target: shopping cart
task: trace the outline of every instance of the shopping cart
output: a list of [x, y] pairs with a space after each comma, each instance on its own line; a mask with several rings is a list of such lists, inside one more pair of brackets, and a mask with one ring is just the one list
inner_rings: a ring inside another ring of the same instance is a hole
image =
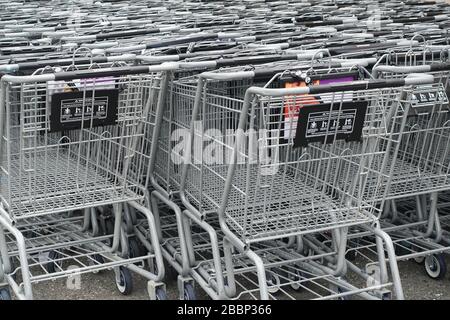
[[[397, 250], [397, 259], [402, 260], [413, 259], [418, 262], [424, 262], [425, 269], [430, 278], [439, 279], [444, 278], [446, 270], [445, 254], [449, 249], [448, 244], [441, 241], [443, 235], [438, 206], [438, 194], [448, 190], [449, 184], [448, 140], [450, 131], [448, 113], [448, 62], [435, 63], [433, 52], [427, 49], [422, 53], [427, 53], [430, 60], [424, 59], [426, 56], [420, 53], [414, 55], [408, 52], [404, 55], [397, 55], [396, 59], [390, 61], [401, 61], [400, 66], [384, 65], [379, 64], [372, 70], [375, 77], [387, 79], [398, 78], [413, 72], [426, 72], [434, 75], [435, 83], [416, 92], [414, 96], [414, 108], [408, 117], [403, 131], [398, 154], [391, 161], [391, 166], [395, 167], [390, 186], [386, 196], [387, 201], [383, 215], [382, 226], [384, 231], [388, 232], [395, 242]], [[370, 250], [375, 248], [374, 243], [370, 244], [370, 240], [362, 239], [364, 234], [355, 235], [348, 253], [353, 256], [358, 256], [360, 252], [369, 260]], [[403, 58], [407, 61], [407, 65], [402, 67]], [[411, 62], [418, 62], [416, 66], [411, 66]], [[421, 59], [411, 59], [415, 55]]]
[[[1, 239], [9, 238], [1, 243], [2, 263], [6, 280], [18, 298], [32, 298], [32, 283], [70, 275], [72, 271], [55, 267], [66, 261], [84, 261], [75, 273], [80, 274], [114, 267], [117, 274], [117, 284], [122, 293], [130, 293], [130, 270], [137, 272], [150, 280], [153, 297], [165, 298], [164, 288], [161, 282], [164, 272], [153, 216], [148, 208], [149, 202], [143, 164], [149, 159], [139, 148], [146, 128], [143, 122], [149, 111], [149, 106], [153, 98], [153, 89], [159, 82], [166, 67], [129, 67], [85, 70], [26, 76], [14, 76], [6, 75], [2, 77], [2, 103], [0, 117], [2, 125], [1, 160]], [[148, 220], [152, 252], [132, 260], [123, 255], [127, 244], [121, 239], [122, 206], [126, 202]], [[73, 222], [68, 224], [61, 218], [64, 213], [112, 205], [115, 221], [112, 236], [91, 236], [86, 228], [86, 215], [80, 217], [75, 215]], [[158, 265], [158, 274], [152, 274], [133, 263], [152, 258]], [[47, 262], [39, 261], [33, 253], [54, 252]], [[44, 275], [35, 274], [32, 267], [47, 270]], [[27, 225], [33, 225], [31, 232], [23, 232]], [[11, 261], [17, 259], [21, 264], [13, 267]], [[53, 265], [50, 270], [42, 265]], [[15, 278], [20, 272], [21, 280]]]

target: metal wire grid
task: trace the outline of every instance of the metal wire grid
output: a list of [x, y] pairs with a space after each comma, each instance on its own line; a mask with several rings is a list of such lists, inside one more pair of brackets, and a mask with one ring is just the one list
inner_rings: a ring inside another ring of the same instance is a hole
[[[106, 248], [112, 239], [112, 235], [96, 236], [91, 236], [82, 231], [83, 217], [75, 215], [65, 217], [48, 215], [44, 217], [34, 217], [21, 220], [18, 226], [25, 237], [31, 282], [36, 283], [51, 279], [55, 279], [113, 268], [124, 264], [125, 260], [113, 255]], [[21, 273], [16, 242], [10, 234], [6, 234], [7, 247], [12, 258], [14, 268], [11, 274], [14, 277], [20, 277]], [[152, 253], [134, 258], [127, 258], [126, 263], [135, 263], [154, 258]], [[51, 270], [48, 265], [52, 265]]]
[[[2, 149], [6, 151], [3, 156], [1, 170], [3, 182], [1, 192], [2, 196], [11, 216], [17, 219], [33, 216], [125, 201], [142, 199], [144, 187], [141, 180], [131, 179], [144, 173], [129, 173], [129, 165], [133, 161], [133, 170], [144, 168], [136, 162], [145, 160], [138, 142], [144, 135], [142, 122], [148, 110], [145, 108], [152, 82], [160, 75], [152, 74], [147, 75], [121, 77], [109, 79], [119, 91], [117, 115], [117, 124], [105, 127], [94, 127], [92, 121], [88, 124], [81, 122], [81, 129], [62, 132], [49, 132], [49, 125], [51, 90], [60, 87], [65, 87], [63, 83], [52, 84], [36, 83], [18, 85], [12, 84], [7, 85], [8, 98], [6, 103], [7, 115], [5, 122], [7, 130]], [[92, 90], [94, 97], [96, 90], [105, 89], [104, 85], [95, 86], [95, 79], [92, 83], [85, 81], [80, 91]]]
[[[424, 94], [433, 94], [436, 100], [431, 102], [426, 106], [415, 109], [413, 103], [412, 113], [404, 129], [398, 157], [395, 161], [396, 169], [387, 198], [392, 198], [432, 191], [438, 191], [448, 189], [450, 180], [448, 176], [450, 172], [449, 146], [450, 130], [449, 103], [447, 95], [449, 88], [449, 72], [429, 72], [435, 76], [435, 85], [424, 87], [413, 92], [417, 96]], [[403, 61], [394, 60], [400, 64], [414, 65], [429, 64], [434, 61], [425, 60], [425, 55], [420, 61], [406, 55]], [[379, 76], [386, 79], [404, 77], [403, 73], [382, 71]]]
[[[407, 231], [403, 231], [399, 228], [395, 228], [392, 224], [383, 225], [383, 229], [388, 232], [392, 239], [396, 250], [396, 257], [398, 261], [408, 260], [424, 256], [424, 254], [429, 255], [436, 253], [449, 252], [450, 248], [434, 244], [426, 237], [419, 235], [414, 235]], [[346, 254], [355, 257], [361, 261], [364, 261], [367, 265], [379, 263], [377, 253], [376, 245], [373, 237], [364, 232], [359, 234], [358, 230], [355, 230], [353, 235], [349, 235], [349, 240], [347, 252]], [[424, 221], [422, 225], [427, 224]]]
[[[337, 299], [348, 295], [354, 297], [360, 294], [391, 287], [391, 282], [379, 286], [356, 287], [352, 284], [329, 274], [324, 274], [310, 268], [308, 264], [311, 260], [320, 263], [325, 256], [332, 255], [333, 253], [318, 254], [313, 256], [303, 256], [294, 250], [288, 248], [282, 242], [271, 241], [267, 242], [259, 242], [252, 245], [252, 250], [262, 257], [267, 270], [266, 275], [268, 282], [269, 298], [274, 300], [317, 299]], [[259, 285], [254, 265], [243, 255], [235, 253], [233, 257], [233, 275], [236, 282], [237, 294], [231, 299], [259, 299]], [[192, 239], [196, 263], [192, 270], [203, 276], [208, 283], [217, 277], [213, 264], [208, 233], [192, 225]], [[163, 245], [167, 247], [172, 256], [177, 261], [181, 256], [175, 217], [171, 214], [161, 216], [162, 225]], [[223, 238], [217, 217], [208, 216], [207, 222], [214, 227], [217, 232], [219, 239]], [[230, 276], [224, 271], [223, 277]], [[145, 230], [145, 225], [140, 226]]]
[[[408, 92], [408, 98], [402, 101], [402, 107], [398, 109], [398, 114], [393, 117], [391, 132], [398, 132], [402, 129], [402, 136], [400, 141], [398, 153], [395, 160], [391, 154], [387, 164], [387, 170], [392, 173], [389, 188], [386, 195], [386, 199], [390, 199], [430, 192], [445, 190], [449, 188], [449, 155], [450, 121], [448, 110], [448, 100], [441, 82], [433, 85], [416, 88]], [[412, 96], [417, 96], [424, 93], [432, 94], [436, 97], [441, 96], [441, 100], [419, 105], [415, 99], [411, 99]], [[401, 120], [409, 109], [405, 126], [401, 129]]]
[[[188, 131], [193, 104], [196, 82], [189, 82], [185, 83], [180, 80], [174, 80], [169, 84], [167, 97], [167, 102], [164, 107], [164, 113], [159, 134], [155, 141], [157, 144], [158, 149], [155, 156], [155, 165], [154, 174], [159, 184], [168, 192], [179, 190], [181, 175], [182, 154], [172, 153], [178, 143], [185, 144], [186, 134]], [[158, 110], [152, 110], [155, 114]]]
[[[406, 197], [397, 201], [396, 200], [397, 217], [394, 222], [397, 224], [401, 222], [408, 225], [409, 224], [413, 230], [424, 230], [427, 225], [426, 221], [422, 221], [417, 214], [417, 203], [415, 203], [421, 199], [416, 198]], [[450, 208], [449, 195], [447, 191], [439, 193], [437, 208], [439, 223], [442, 229], [441, 245], [450, 244]], [[424, 212], [429, 212], [430, 208], [430, 204], [428, 200], [424, 195], [421, 200], [425, 203], [422, 204]]]
[[[395, 158], [391, 151], [386, 157], [374, 157], [364, 170], [373, 170], [385, 174], [381, 181], [366, 183], [363, 194], [364, 199], [371, 197], [377, 201], [402, 197], [406, 195], [412, 195], [435, 191], [446, 190], [449, 186], [449, 145], [448, 141], [450, 132], [449, 121], [448, 102], [441, 83], [405, 90], [405, 98], [398, 98], [401, 103], [398, 107], [396, 113], [389, 116], [392, 120], [382, 119], [381, 114], [387, 114], [388, 110], [379, 105], [374, 113], [378, 116], [373, 118], [377, 123], [371, 126], [366, 125], [363, 131], [366, 135], [376, 135], [384, 132], [388, 138], [390, 135], [395, 138], [401, 131], [401, 138], [399, 144], [399, 149]], [[410, 97], [424, 93], [433, 94], [437, 97], [438, 93], [442, 95], [442, 100], [438, 102], [433, 102], [416, 110], [416, 101]], [[345, 184], [345, 177], [338, 177], [340, 183]], [[402, 121], [406, 115], [406, 124], [402, 126]], [[383, 161], [387, 161], [383, 170]], [[392, 95], [389, 99], [397, 99]], [[355, 170], [351, 175], [358, 174]], [[331, 172], [337, 172], [335, 167]], [[388, 139], [381, 143], [387, 143]]]
[[[182, 151], [175, 146], [186, 146], [186, 133], [189, 131], [198, 78], [195, 75], [202, 71], [200, 70], [181, 71], [176, 72], [175, 80], [171, 81], [169, 88], [168, 99], [164, 109], [164, 114], [160, 134], [157, 141], [158, 145], [158, 151], [156, 155], [156, 165], [154, 173], [160, 185], [170, 192], [179, 190], [181, 176], [181, 163], [184, 161]], [[267, 80], [244, 79], [224, 82], [209, 81], [205, 91], [211, 104], [223, 105], [222, 111], [216, 111], [210, 114], [212, 120], [216, 116], [218, 121], [225, 121], [229, 133], [224, 136], [228, 143], [224, 145], [228, 152], [227, 157], [231, 155], [231, 146], [234, 140], [234, 132], [230, 132], [235, 130], [237, 125], [236, 118], [232, 116], [233, 110], [237, 110], [234, 104], [240, 104], [244, 95], [246, 89], [252, 85], [259, 85], [263, 86], [267, 85]], [[293, 67], [286, 62], [279, 62], [254, 67], [256, 68]], [[229, 72], [237, 70], [242, 70], [242, 66], [223, 70]], [[230, 108], [230, 116], [224, 120], [226, 112], [226, 108]], [[281, 84], [277, 82], [269, 84], [269, 87], [277, 87]], [[216, 128], [222, 128], [222, 124], [216, 123]], [[152, 117], [156, 111], [152, 109], [151, 113]], [[202, 126], [199, 122], [198, 127], [201, 131]], [[197, 142], [196, 147], [200, 147]]]
[[[360, 294], [369, 293], [375, 290], [388, 289], [392, 284], [388, 282], [382, 285], [376, 285], [356, 286], [344, 280], [322, 272], [310, 266], [319, 264], [324, 257], [333, 253], [319, 254], [308, 257], [303, 256], [291, 249], [279, 243], [273, 242], [265, 242], [259, 244], [255, 251], [263, 258], [266, 268], [267, 285], [269, 292], [269, 298], [275, 300], [291, 300], [300, 299], [315, 299], [322, 300], [339, 299], [346, 296], [356, 297]], [[236, 276], [236, 284], [238, 288], [238, 295], [232, 299], [259, 299], [259, 284], [251, 262], [245, 259], [236, 255], [233, 260]]]
[[[158, 150], [156, 154], [156, 163], [154, 173], [160, 186], [162, 186], [168, 192], [178, 191], [181, 180], [181, 168], [184, 161], [183, 156], [183, 147], [186, 147], [187, 134], [189, 131], [197, 84], [198, 79], [191, 75], [201, 72], [198, 70], [177, 72], [176, 77], [180, 77], [170, 82], [167, 102], [164, 108], [164, 113], [161, 127], [157, 142], [158, 146]], [[210, 97], [215, 97], [218, 104], [226, 100], [221, 99], [225, 94], [234, 97], [243, 97], [246, 89], [255, 82], [248, 80], [240, 80], [236, 81], [223, 83], [215, 83], [206, 89]], [[231, 111], [234, 107], [231, 104], [240, 102], [230, 97], [228, 105]], [[223, 110], [220, 115], [215, 114], [211, 114], [211, 117], [218, 116], [218, 121], [224, 120], [223, 113], [227, 112]], [[233, 128], [230, 122], [234, 121], [231, 116], [228, 120], [231, 131]], [[233, 132], [225, 138], [234, 140]], [[197, 142], [196, 147], [202, 148]], [[218, 123], [217, 128], [222, 127]], [[152, 109], [152, 113], [157, 111]]]

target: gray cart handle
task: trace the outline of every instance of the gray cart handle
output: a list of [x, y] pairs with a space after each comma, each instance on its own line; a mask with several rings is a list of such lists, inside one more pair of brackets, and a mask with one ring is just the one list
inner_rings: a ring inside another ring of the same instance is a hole
[[433, 63], [429, 65], [409, 66], [389, 66], [379, 65], [374, 67], [372, 71], [372, 75], [377, 79], [381, 72], [400, 73], [404, 74], [419, 73], [433, 72], [446, 71], [450, 71], [450, 63], [446, 62], [447, 63]]

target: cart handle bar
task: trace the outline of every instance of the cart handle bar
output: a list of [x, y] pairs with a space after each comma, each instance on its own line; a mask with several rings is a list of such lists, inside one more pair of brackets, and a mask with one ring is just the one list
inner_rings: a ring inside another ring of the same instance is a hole
[[[188, 62], [165, 62], [159, 65], [145, 66], [131, 66], [112, 68], [82, 70], [78, 70], [67, 72], [60, 72], [36, 75], [23, 76], [5, 75], [2, 77], [2, 81], [14, 83], [23, 83], [67, 80], [117, 76], [161, 72], [192, 69], [197, 68], [215, 68], [225, 66], [218, 60], [210, 61]], [[231, 74], [237, 74], [239, 78], [251, 78], [255, 76], [259, 76], [266, 75], [268, 70], [245, 71], [229, 73], [218, 73], [206, 72], [202, 75], [210, 74], [214, 77], [227, 76]], [[366, 66], [374, 61], [370, 59], [358, 59], [350, 60], [339, 60], [339, 62], [332, 63], [332, 67], [336, 68], [356, 66]], [[279, 61], [280, 56], [273, 55], [269, 60], [268, 56], [263, 57], [259, 63], [272, 62]], [[243, 64], [246, 59], [235, 59]], [[245, 62], [258, 62], [257, 59]], [[232, 61], [227, 61], [233, 65]], [[275, 71], [269, 69], [269, 71]]]
[[417, 85], [432, 84], [434, 81], [434, 76], [427, 74], [412, 74], [407, 77], [402, 79], [374, 80], [368, 80], [334, 84], [303, 87], [284, 89], [275, 89], [256, 87], [250, 87], [246, 92], [266, 96], [279, 96], [292, 95], [313, 94], [317, 94], [338, 92], [353, 91], [370, 90], [386, 88], [401, 87], [412, 85]]
[[449, 71], [450, 74], [450, 63], [446, 62], [447, 63], [433, 63], [428, 65], [410, 66], [377, 66], [373, 68], [372, 73], [375, 78], [377, 78], [380, 72], [403, 73], [409, 74], [412, 73], [421, 73], [430, 72]]

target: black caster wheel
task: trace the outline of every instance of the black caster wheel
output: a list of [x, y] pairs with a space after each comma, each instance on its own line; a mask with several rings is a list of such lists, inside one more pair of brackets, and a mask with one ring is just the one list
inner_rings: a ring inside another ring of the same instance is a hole
[[127, 268], [123, 267], [119, 267], [119, 269], [116, 273], [116, 284], [117, 288], [122, 295], [128, 295], [132, 292], [133, 288], [133, 284], [131, 272]]
[[384, 292], [381, 295], [381, 299], [384, 300], [392, 300], [392, 292], [388, 291]]
[[[106, 219], [105, 219], [104, 223], [105, 223], [104, 229], [105, 227], [104, 234], [105, 235], [113, 235], [114, 233], [114, 220], [110, 218]], [[107, 244], [110, 246], [112, 246], [113, 240], [114, 239], [110, 238], [107, 240]]]
[[148, 262], [148, 270], [152, 273], [156, 275], [157, 275], [159, 271], [156, 261], [156, 259], [149, 259]]
[[292, 281], [293, 281], [290, 285], [291, 288], [295, 291], [299, 291], [304, 287], [298, 282], [306, 278], [305, 275], [300, 271], [298, 270], [293, 273], [289, 273], [288, 276], [289, 280]]
[[271, 293], [275, 293], [279, 291], [280, 285], [281, 283], [280, 278], [277, 274], [272, 271], [268, 271], [267, 273], [266, 271], [266, 281], [268, 288], [268, 292]]
[[447, 267], [444, 255], [442, 254], [432, 254], [434, 255], [427, 256], [424, 261], [424, 264], [427, 275], [431, 278], [437, 280], [442, 279], [446, 276]]
[[178, 273], [177, 272], [170, 264], [165, 261], [164, 260], [165, 274], [165, 281], [168, 282], [172, 282], [176, 281], [178, 277]]
[[[146, 253], [145, 249], [141, 244], [136, 238], [130, 238], [129, 241], [129, 256], [130, 258], [134, 258], [141, 257], [146, 255]], [[141, 262], [136, 262], [135, 264], [142, 267], [145, 267], [145, 261], [139, 261]]]
[[184, 300], [197, 300], [194, 288], [192, 284], [190, 283], [186, 283], [184, 286], [184, 293], [183, 291]]
[[129, 239], [129, 256], [132, 258], [144, 256], [147, 254], [147, 250], [137, 238], [134, 237]]
[[167, 300], [167, 296], [166, 291], [162, 288], [157, 288], [155, 293], [156, 299], [157, 300]]
[[48, 255], [48, 260], [50, 260], [46, 263], [45, 268], [48, 273], [55, 273], [55, 272], [60, 270], [62, 265], [62, 261], [60, 260], [61, 256], [58, 252], [51, 250]]
[[11, 295], [9, 289], [5, 288], [1, 288], [0, 291], [0, 300], [12, 300]]
[[129, 239], [129, 254], [130, 258], [132, 258], [139, 257], [144, 255], [142, 248], [139, 244], [137, 239], [133, 238], [130, 238], [132, 239]]

